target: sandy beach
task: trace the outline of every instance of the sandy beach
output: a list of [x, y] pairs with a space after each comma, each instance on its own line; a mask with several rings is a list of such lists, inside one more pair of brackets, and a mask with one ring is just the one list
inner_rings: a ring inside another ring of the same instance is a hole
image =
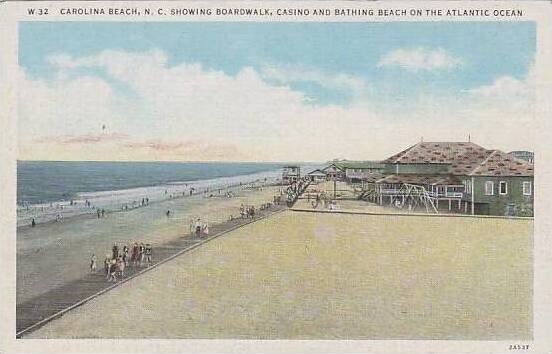
[[18, 206], [17, 211], [17, 223], [18, 227], [30, 226], [34, 218], [36, 224], [54, 222], [58, 217], [65, 221], [71, 218], [78, 218], [95, 217], [99, 208], [109, 213], [131, 210], [144, 206], [146, 199], [148, 205], [174, 199], [186, 198], [192, 194], [204, 194], [218, 196], [227, 192], [235, 193], [245, 185], [257, 186], [277, 183], [279, 171], [268, 171], [258, 173], [210, 179], [196, 180], [185, 182], [177, 182], [159, 185], [108, 191], [82, 192], [70, 200], [65, 200], [48, 203]]
[[[377, 215], [355, 215], [288, 211], [249, 225], [208, 243], [110, 291], [30, 334], [29, 338], [231, 338], [254, 339], [415, 339], [498, 340], [532, 338], [532, 264], [533, 220]], [[162, 228], [163, 221], [158, 221], [152, 234], [165, 235], [176, 226]], [[214, 216], [219, 208], [210, 207]]]
[[[234, 197], [217, 196], [210, 198], [203, 195], [165, 200], [126, 212], [111, 213], [102, 218], [68, 219], [61, 223], [53, 223], [41, 224], [34, 228], [26, 227], [18, 229], [17, 256], [17, 300], [18, 304], [72, 280], [79, 279], [89, 271], [89, 262], [92, 254], [96, 254], [100, 268], [105, 257], [110, 251], [114, 243], [129, 244], [134, 241], [151, 243], [155, 251], [155, 247], [165, 242], [188, 234], [190, 222], [198, 217], [209, 224], [214, 224], [228, 219], [231, 215], [238, 216], [240, 204], [256, 206], [271, 201], [278, 187], [250, 188], [243, 187], [235, 190]], [[165, 216], [167, 209], [171, 211], [170, 217]]]

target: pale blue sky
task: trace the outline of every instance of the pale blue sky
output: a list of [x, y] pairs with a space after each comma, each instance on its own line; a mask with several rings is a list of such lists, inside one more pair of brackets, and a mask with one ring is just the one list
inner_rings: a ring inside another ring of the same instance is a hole
[[332, 158], [371, 159], [384, 158], [419, 140], [464, 141], [468, 136], [486, 147], [510, 150], [530, 148], [531, 131], [522, 136], [517, 133], [519, 126], [532, 126], [534, 90], [533, 69], [536, 41], [536, 27], [534, 22], [387, 22], [325, 23], [179, 22], [84, 22], [20, 22], [19, 59], [24, 74], [20, 83], [21, 105], [19, 111], [20, 150], [22, 159], [85, 159], [293, 161], [324, 161]]
[[[531, 22], [472, 22], [468, 25], [460, 22], [390, 23], [171, 23], [21, 22], [20, 27], [20, 64], [31, 76], [48, 78], [53, 72], [44, 58], [50, 55], [64, 53], [77, 58], [96, 54], [107, 48], [135, 52], [159, 49], [168, 54], [169, 66], [185, 62], [200, 63], [207, 69], [221, 70], [232, 76], [244, 67], [260, 68], [267, 65], [291, 65], [315, 69], [330, 74], [341, 73], [361, 78], [375, 87], [401, 97], [408, 96], [413, 92], [450, 90], [454, 92], [491, 84], [498, 77], [507, 75], [519, 79], [525, 76], [535, 54], [535, 24]], [[449, 54], [462, 60], [464, 64], [456, 70], [413, 72], [405, 72], [399, 68], [378, 68], [377, 63], [383, 55], [397, 48], [443, 48]], [[346, 103], [349, 99], [347, 92], [322, 87], [314, 82], [289, 82], [292, 88], [305, 92], [322, 104], [329, 102]], [[110, 79], [98, 69], [80, 69], [75, 74], [91, 73]]]

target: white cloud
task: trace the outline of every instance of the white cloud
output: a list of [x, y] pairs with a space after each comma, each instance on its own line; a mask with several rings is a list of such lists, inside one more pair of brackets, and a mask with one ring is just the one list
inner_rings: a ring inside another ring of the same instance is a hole
[[[463, 94], [437, 95], [413, 97], [409, 104], [397, 104], [395, 96], [378, 97], [378, 106], [389, 107], [381, 110], [370, 109], [375, 98], [369, 95], [359, 95], [346, 107], [338, 105], [311, 105], [304, 93], [293, 90], [283, 84], [297, 80], [309, 80], [327, 87], [364, 91], [368, 85], [356, 77], [285, 67], [265, 68], [259, 72], [251, 68], [244, 68], [234, 75], [207, 69], [196, 63], [182, 63], [170, 67], [164, 53], [157, 51], [134, 53], [119, 51], [105, 51], [96, 55], [82, 58], [72, 58], [66, 55], [51, 57], [49, 62], [62, 72], [81, 67], [102, 69], [121, 84], [115, 85], [99, 77], [89, 76], [59, 75], [50, 82], [21, 75], [19, 126], [20, 158], [78, 159], [249, 160], [281, 161], [298, 160], [325, 160], [337, 157], [356, 159], [372, 159], [383, 158], [416, 141], [423, 135], [426, 140], [462, 140], [469, 134], [484, 146], [513, 149], [530, 140], [527, 135], [520, 139], [516, 125], [532, 118], [532, 76], [522, 79], [502, 78], [487, 87], [482, 87]], [[495, 91], [502, 92], [501, 104], [496, 103]], [[103, 123], [107, 126], [107, 136], [100, 135]], [[120, 87], [129, 88], [131, 92], [121, 91]]]
[[261, 70], [261, 77], [272, 80], [284, 84], [296, 82], [312, 82], [317, 84], [324, 88], [328, 89], [348, 91], [354, 95], [364, 91], [367, 87], [365, 81], [357, 77], [345, 74], [338, 74], [328, 73], [306, 67], [294, 65], [266, 65]]
[[450, 70], [462, 66], [463, 62], [460, 58], [454, 57], [442, 48], [431, 49], [420, 47], [416, 48], [408, 49], [397, 49], [388, 53], [381, 57], [378, 63], [378, 67], [399, 67], [411, 71], [419, 71]]
[[525, 80], [520, 80], [510, 76], [502, 76], [489, 85], [479, 87], [469, 91], [472, 95], [479, 96], [486, 98], [501, 99], [526, 99], [529, 92], [528, 87], [528, 82]]

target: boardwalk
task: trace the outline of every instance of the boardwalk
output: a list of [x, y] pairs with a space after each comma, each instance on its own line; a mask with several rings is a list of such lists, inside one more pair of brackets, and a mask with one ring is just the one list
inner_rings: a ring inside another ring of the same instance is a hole
[[98, 273], [88, 275], [82, 279], [70, 282], [22, 303], [17, 305], [16, 314], [16, 329], [18, 338], [34, 330], [74, 308], [81, 305], [95, 297], [131, 279], [136, 276], [200, 245], [235, 229], [269, 216], [284, 209], [284, 206], [273, 205], [269, 210], [258, 210], [255, 219], [237, 219], [210, 226], [210, 236], [206, 238], [200, 238], [189, 235], [155, 247], [153, 251], [153, 264], [149, 267], [126, 267], [125, 272], [125, 278], [115, 284], [107, 281], [100, 263]]

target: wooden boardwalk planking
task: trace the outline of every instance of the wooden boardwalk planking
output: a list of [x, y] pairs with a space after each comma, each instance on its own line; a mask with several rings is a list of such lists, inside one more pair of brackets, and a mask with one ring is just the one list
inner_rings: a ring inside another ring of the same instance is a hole
[[136, 267], [130, 266], [125, 269], [125, 277], [116, 283], [108, 282], [103, 271], [103, 264], [99, 262], [98, 272], [89, 274], [81, 279], [69, 282], [59, 287], [46, 292], [16, 306], [16, 337], [20, 338], [23, 334], [27, 334], [68, 311], [117, 286], [171, 259], [223, 234], [269, 216], [286, 208], [282, 206], [274, 205], [271, 209], [257, 212], [255, 219], [237, 219], [214, 225], [209, 227], [210, 235], [201, 239], [193, 235], [187, 235], [175, 240], [154, 247], [152, 265], [148, 267]]

